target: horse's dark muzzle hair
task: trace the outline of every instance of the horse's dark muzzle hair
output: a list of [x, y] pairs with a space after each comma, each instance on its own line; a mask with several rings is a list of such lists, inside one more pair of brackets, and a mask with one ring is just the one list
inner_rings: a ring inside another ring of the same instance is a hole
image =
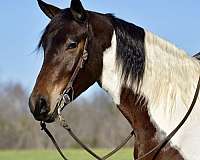
[[35, 119], [39, 121], [43, 121], [48, 122], [53, 121], [54, 117], [53, 119], [51, 115], [49, 115], [50, 109], [48, 102], [49, 101], [45, 98], [41, 96], [33, 96], [31, 95], [29, 99], [29, 107]]

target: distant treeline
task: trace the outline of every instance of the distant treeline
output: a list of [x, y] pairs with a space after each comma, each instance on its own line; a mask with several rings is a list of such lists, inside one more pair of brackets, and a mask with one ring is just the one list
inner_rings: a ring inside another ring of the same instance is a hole
[[[103, 92], [101, 93], [97, 92], [97, 93], [93, 95], [92, 99], [88, 100], [83, 97], [80, 98], [74, 102], [64, 110], [64, 116], [75, 132], [80, 138], [83, 141], [87, 144], [92, 147], [112, 147], [116, 146], [128, 135], [131, 130], [129, 125], [127, 121], [123, 116], [113, 104], [109, 98]], [[39, 122], [35, 121], [30, 113], [28, 106], [28, 95], [24, 88], [19, 84], [10, 83], [6, 84], [5, 83], [0, 85], [0, 149], [21, 149], [44, 148], [52, 148], [53, 146], [50, 140], [46, 136], [40, 129]], [[68, 135], [66, 131], [61, 128], [57, 123], [47, 125], [55, 136], [62, 148], [63, 147], [71, 147], [75, 148], [79, 147], [77, 143]]]

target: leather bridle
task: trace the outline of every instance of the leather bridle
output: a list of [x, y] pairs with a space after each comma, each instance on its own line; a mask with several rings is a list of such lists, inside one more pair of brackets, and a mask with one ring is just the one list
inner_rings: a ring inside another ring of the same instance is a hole
[[[68, 132], [76, 142], [96, 159], [99, 160], [106, 160], [122, 148], [131, 138], [134, 134], [134, 130], [132, 130], [128, 137], [118, 146], [112, 151], [106, 155], [102, 157], [101, 157], [95, 153], [82, 142], [74, 133], [68, 124], [62, 116], [61, 112], [64, 108], [66, 106], [71, 102], [74, 100], [74, 91], [73, 84], [79, 72], [84, 66], [84, 65], [88, 58], [88, 54], [87, 50], [88, 44], [88, 34], [85, 40], [84, 49], [82, 54], [80, 57], [76, 67], [66, 87], [63, 92], [59, 97], [53, 115], [57, 114], [59, 118], [60, 124], [63, 128], [67, 130]], [[141, 160], [153, 154], [152, 159], [153, 160], [155, 160], [160, 152], [183, 125], [191, 113], [195, 105], [196, 101], [198, 97], [200, 86], [200, 76], [199, 78], [195, 93], [193, 100], [189, 109], [184, 117], [177, 127], [166, 137], [163, 141], [148, 152], [142, 156], [136, 159], [137, 160]], [[52, 141], [58, 151], [64, 160], [68, 160], [64, 155], [58, 145], [56, 141], [50, 132], [46, 127], [46, 126], [45, 122], [40, 122], [41, 128], [42, 128]]]
[[[63, 102], [59, 102], [59, 100], [57, 105], [59, 106], [58, 108], [59, 112], [63, 110], [66, 105], [67, 105], [74, 100], [74, 90], [73, 85], [76, 78], [80, 70], [81, 69], [85, 66], [84, 65], [88, 58], [87, 45], [88, 47], [88, 38], [87, 36], [84, 44], [84, 49], [82, 55], [80, 57], [76, 67], [66, 87], [61, 95], [60, 94], [61, 99], [59, 99]], [[63, 104], [63, 106], [60, 105]]]

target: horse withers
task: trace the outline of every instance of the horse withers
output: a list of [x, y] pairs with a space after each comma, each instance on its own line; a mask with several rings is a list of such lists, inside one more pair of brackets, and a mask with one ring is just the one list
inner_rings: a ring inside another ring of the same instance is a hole
[[[103, 14], [85, 10], [79, 0], [72, 0], [70, 8], [62, 9], [56, 7], [39, 0], [37, 0], [41, 9], [51, 20], [47, 26], [38, 45], [44, 49], [44, 59], [42, 67], [31, 95], [29, 103], [30, 109], [37, 121], [52, 122], [58, 117], [56, 109], [58, 100], [70, 82], [85, 49], [87, 50], [88, 56], [84, 64], [77, 73], [73, 81], [73, 99], [77, 98], [83, 92], [96, 82], [111, 95], [115, 103], [130, 123], [135, 132], [134, 157], [136, 159], [142, 156], [158, 144], [177, 126], [184, 116], [188, 109], [193, 98], [200, 71], [200, 65], [197, 59], [190, 57], [182, 50], [167, 41], [140, 27], [122, 20], [110, 14]], [[200, 118], [199, 97], [197, 103], [189, 118], [179, 131], [161, 151], [156, 158], [158, 160], [198, 160], [200, 156], [200, 148], [196, 147], [200, 144], [200, 128], [199, 124]], [[150, 160], [155, 155], [151, 154], [143, 159]]]

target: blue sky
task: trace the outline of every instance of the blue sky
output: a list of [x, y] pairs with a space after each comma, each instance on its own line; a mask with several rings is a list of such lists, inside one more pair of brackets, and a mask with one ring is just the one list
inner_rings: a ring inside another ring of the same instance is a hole
[[[22, 83], [28, 91], [31, 91], [41, 66], [43, 55], [42, 53], [38, 54], [33, 50], [35, 50], [43, 29], [49, 21], [48, 18], [43, 15], [38, 6], [36, 0], [7, 0], [1, 2], [0, 9], [0, 82], [10, 81]], [[89, 0], [84, 0], [83, 3], [86, 9], [105, 13], [109, 12], [113, 13], [118, 17], [136, 24], [145, 28], [176, 44], [180, 48], [184, 49], [190, 54], [192, 54], [200, 51], [200, 11], [199, 13], [200, 4], [199, 0], [192, 1], [184, 0], [167, 0], [163, 1], [159, 0], [150, 1], [144, 0]], [[65, 8], [69, 6], [70, 2], [69, 0], [46, 0], [46, 2], [51, 3], [60, 7]]]

